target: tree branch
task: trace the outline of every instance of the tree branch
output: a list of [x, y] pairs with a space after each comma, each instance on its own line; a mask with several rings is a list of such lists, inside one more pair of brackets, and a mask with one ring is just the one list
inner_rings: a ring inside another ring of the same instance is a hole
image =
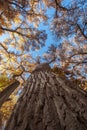
[[87, 39], [87, 37], [82, 30], [79, 25], [80, 24], [76, 24], [78, 29], [79, 29], [81, 33], [84, 37], [85, 38]]
[[20, 35], [28, 38], [32, 39], [36, 38], [34, 36], [30, 36], [22, 33], [18, 31], [16, 30], [18, 29], [12, 30], [14, 29], [5, 28], [0, 26], [0, 30], [1, 29], [5, 31], [16, 33]]
[[67, 7], [62, 6], [60, 2], [57, 1], [59, 0], [55, 0], [56, 6], [60, 8], [61, 9], [65, 10], [66, 11], [70, 11], [78, 8], [75, 7], [70, 8], [72, 9], [65, 8]]
[[87, 55], [87, 52], [80, 52], [76, 53], [70, 56], [69, 58], [71, 58], [77, 55]]
[[9, 54], [9, 52], [8, 52], [6, 47], [1, 43], [0, 44], [1, 46], [6, 52], [7, 53]]

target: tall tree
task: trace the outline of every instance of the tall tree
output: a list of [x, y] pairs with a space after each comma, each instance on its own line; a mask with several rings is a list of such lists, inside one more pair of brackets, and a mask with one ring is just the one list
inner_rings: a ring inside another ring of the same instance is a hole
[[[62, 68], [63, 72], [71, 70], [70, 75], [74, 77], [83, 78], [86, 80], [86, 75], [87, 69], [86, 65], [87, 61], [87, 39], [86, 41], [87, 35], [87, 21], [86, 14], [87, 16], [86, 8], [87, 4], [86, 0], [69, 1], [63, 0], [24, 0], [26, 1], [20, 0], [0, 0], [0, 34], [3, 39], [0, 43], [0, 74], [4, 74], [10, 77], [15, 78], [21, 82], [31, 82], [31, 78], [26, 81], [28, 73], [32, 72], [32, 71], [38, 63], [40, 63], [39, 58], [37, 58], [37, 63], [31, 54], [31, 50], [37, 50], [45, 45], [45, 41], [47, 37], [44, 30], [40, 30], [38, 27], [42, 20], [50, 22], [49, 27], [52, 33], [56, 35], [56, 39], [60, 40], [61, 45], [54, 47], [54, 42], [46, 54], [44, 54], [45, 58], [50, 62], [49, 60], [55, 59], [55, 64]], [[37, 97], [40, 98], [39, 96], [47, 95], [48, 98], [43, 99], [50, 104], [52, 101], [52, 104], [57, 100], [58, 104], [60, 103], [59, 100], [62, 100], [63, 104], [65, 104], [63, 107], [65, 114], [68, 119], [68, 115], [67, 111], [69, 110], [72, 114], [70, 116], [72, 120], [76, 121], [76, 127], [82, 121], [84, 125], [84, 128], [81, 123], [81, 128], [86, 129], [85, 122], [87, 119], [84, 115], [83, 110], [87, 112], [85, 104], [86, 102], [84, 96], [85, 94], [79, 88], [75, 88], [71, 87], [68, 90], [68, 86], [64, 87], [66, 88], [63, 92], [64, 85], [61, 84], [61, 88], [59, 92], [60, 94], [58, 99], [56, 99], [54, 92], [56, 88], [54, 84], [52, 85], [51, 81], [47, 80], [46, 86], [47, 90], [45, 91], [43, 95], [41, 95], [42, 89], [36, 94], [34, 98], [37, 100]], [[31, 77], [37, 75], [37, 82], [39, 82], [38, 75], [36, 74], [42, 73], [49, 80], [52, 74], [49, 68], [47, 71], [47, 77], [45, 72], [37, 69], [38, 70], [31, 74]], [[51, 22], [49, 19], [49, 13], [46, 12], [50, 7], [55, 11], [54, 15], [52, 15]], [[65, 122], [62, 114], [58, 116], [58, 120], [60, 120], [60, 125], [63, 119], [65, 126], [59, 125], [65, 129], [64, 127], [68, 127]], [[52, 94], [54, 98], [54, 102], [50, 98], [49, 100], [49, 95], [51, 95], [51, 91], [49, 90], [48, 83], [50, 86], [54, 86], [54, 91], [52, 87]], [[27, 100], [29, 99], [25, 98], [27, 92], [24, 89], [22, 93], [26, 92], [25, 95], [23, 94], [23, 99]], [[60, 88], [58, 84], [60, 83], [59, 77], [57, 81], [53, 79], [53, 82], [57, 82], [58, 88]], [[5, 96], [5, 100], [11, 93], [16, 86], [10, 90], [10, 93]], [[39, 85], [35, 85], [36, 90], [39, 89]], [[73, 101], [75, 101], [75, 108], [75, 112], [74, 110]], [[82, 102], [84, 107], [81, 110], [81, 104]], [[36, 101], [37, 110], [38, 108], [38, 102]], [[20, 117], [18, 113], [18, 122], [21, 117]], [[43, 64], [41, 68], [45, 70]], [[75, 95], [74, 100], [72, 92]], [[16, 112], [13, 117], [13, 121], [16, 114]], [[32, 79], [36, 82], [36, 78]], [[2, 95], [5, 94], [3, 90]], [[31, 95], [31, 102], [33, 96]], [[19, 104], [22, 102], [18, 100]], [[24, 100], [22, 104], [26, 103]], [[42, 77], [40, 80], [43, 82]], [[37, 111], [35, 108], [35, 112], [38, 113]], [[55, 108], [53, 106], [53, 112]], [[22, 111], [22, 105], [20, 109]], [[73, 118], [75, 114], [75, 120]], [[25, 84], [25, 88], [28, 89], [26, 86]], [[46, 110], [50, 105], [47, 106]], [[59, 114], [62, 112], [58, 112], [57, 113]], [[40, 87], [42, 88], [42, 83]], [[34, 82], [31, 84], [34, 85]], [[70, 97], [70, 100], [67, 98]], [[56, 43], [59, 44], [59, 42]], [[64, 109], [66, 107], [67, 109]], [[78, 112], [76, 112], [79, 111], [79, 115]], [[62, 119], [59, 118], [62, 117]], [[70, 96], [69, 94], [70, 91]], [[42, 98], [41, 101], [42, 103]], [[33, 105], [34, 107], [34, 102]], [[55, 115], [56, 111], [54, 114]], [[73, 128], [74, 130], [74, 125]], [[50, 129], [52, 128], [47, 128]]]
[[36, 68], [32, 73], [28, 80], [27, 81], [23, 91], [16, 105], [8, 122], [7, 123], [5, 130], [51, 130], [78, 130], [76, 129], [82, 130], [86, 130], [87, 128], [87, 93], [78, 88], [75, 88], [75, 86], [67, 85], [65, 84], [63, 80], [62, 80], [53, 73], [51, 71], [49, 64], [45, 63], [44, 63], [40, 65], [36, 67]]

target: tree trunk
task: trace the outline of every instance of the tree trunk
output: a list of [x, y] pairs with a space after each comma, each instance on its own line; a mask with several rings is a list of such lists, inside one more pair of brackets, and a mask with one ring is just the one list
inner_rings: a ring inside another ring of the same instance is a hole
[[20, 84], [19, 81], [16, 81], [10, 85], [3, 90], [0, 94], [0, 108], [4, 102], [8, 99], [12, 92], [14, 92], [14, 91], [18, 86]]
[[7, 123], [5, 130], [87, 130], [87, 93], [86, 93], [78, 88], [75, 88], [75, 86], [72, 87], [65, 84], [63, 80], [62, 80], [53, 73], [51, 71], [47, 63], [36, 68], [34, 72], [31, 75], [26, 83], [26, 84], [22, 93], [16, 105], [8, 122]]

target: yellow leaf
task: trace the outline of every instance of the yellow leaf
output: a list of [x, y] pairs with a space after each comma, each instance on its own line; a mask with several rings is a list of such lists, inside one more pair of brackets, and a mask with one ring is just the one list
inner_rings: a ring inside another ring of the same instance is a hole
[[0, 30], [0, 35], [4, 34], [3, 33], [3, 30], [1, 28]]
[[20, 24], [21, 22], [21, 18], [20, 20], [19, 16], [16, 16], [14, 19], [15, 24]]

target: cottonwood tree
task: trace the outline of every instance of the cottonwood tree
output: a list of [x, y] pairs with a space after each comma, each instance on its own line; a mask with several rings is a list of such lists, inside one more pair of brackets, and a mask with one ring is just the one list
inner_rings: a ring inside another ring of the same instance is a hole
[[30, 130], [45, 130], [43, 129], [50, 130], [77, 130], [75, 129], [83, 130], [81, 129], [86, 130], [87, 128], [87, 93], [79, 88], [74, 86], [68, 85], [65, 84], [64, 80], [63, 80], [58, 77], [52, 72], [50, 67], [49, 64], [45, 63], [37, 66], [35, 70], [33, 71], [31, 75], [27, 81], [22, 93], [14, 109], [10, 118], [7, 123], [5, 130]]
[[[83, 50], [86, 45], [86, 36], [87, 38], [86, 31], [86, 2], [84, 1], [81, 2], [78, 0], [76, 5], [74, 1], [70, 7], [64, 5], [62, 1], [48, 1], [44, 0], [40, 1], [28, 0], [24, 2], [22, 1], [9, 0], [7, 1], [0, 1], [2, 6], [1, 7], [1, 19], [2, 25], [0, 28], [2, 34], [7, 35], [6, 39], [0, 44], [1, 58], [1, 73], [10, 74], [13, 78], [18, 77], [25, 81], [26, 79], [26, 84], [20, 97], [6, 126], [6, 130], [10, 129], [23, 130], [28, 129], [32, 130], [36, 129], [37, 130], [41, 129], [54, 130], [60, 130], [64, 129], [69, 130], [81, 129], [86, 130], [87, 128], [86, 121], [87, 123], [87, 93], [76, 87], [69, 84], [68, 85], [61, 79], [51, 72], [51, 70], [48, 64], [39, 64], [28, 79], [23, 75], [25, 72], [29, 72], [33, 70], [37, 64], [28, 51], [38, 49], [44, 45], [46, 37], [45, 31], [40, 31], [37, 27], [41, 20], [46, 20], [47, 18], [45, 14], [46, 9], [53, 7], [55, 10], [55, 14], [52, 20], [51, 26], [51, 30], [53, 30], [53, 33], [56, 34], [57, 38], [62, 38], [62, 45], [59, 49], [51, 47], [50, 59], [56, 59], [55, 63], [57, 63], [58, 56], [60, 59], [60, 65], [66, 69], [66, 65], [72, 67], [73, 62], [76, 64], [80, 62], [84, 60], [86, 63], [86, 52], [79, 51], [80, 44], [84, 45]], [[74, 39], [74, 43], [77, 45], [73, 47], [72, 39]], [[71, 41], [66, 42], [66, 37], [70, 39]], [[81, 18], [83, 20], [84, 24], [80, 23]], [[77, 59], [78, 54], [80, 57], [80, 61]], [[82, 6], [80, 5], [84, 5], [84, 12]], [[10, 12], [14, 12], [13, 14]]]

